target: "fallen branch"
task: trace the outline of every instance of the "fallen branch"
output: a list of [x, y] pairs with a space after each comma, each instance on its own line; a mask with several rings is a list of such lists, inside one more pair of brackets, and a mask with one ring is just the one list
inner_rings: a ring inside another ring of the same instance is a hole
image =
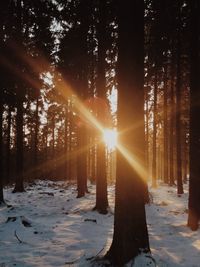
[[85, 254], [82, 255], [82, 256], [77, 259], [73, 260], [74, 261], [65, 262], [66, 265], [72, 265], [80, 261], [81, 259]]
[[16, 230], [15, 230], [14, 234], [17, 239], [19, 242], [20, 243], [24, 243], [18, 236]]
[[155, 265], [155, 267], [157, 266], [156, 260], [152, 257], [154, 256], [148, 255], [147, 255], [144, 257], [151, 259], [152, 261]]
[[104, 249], [104, 247], [94, 256], [86, 258], [87, 261], [94, 260], [95, 260]]

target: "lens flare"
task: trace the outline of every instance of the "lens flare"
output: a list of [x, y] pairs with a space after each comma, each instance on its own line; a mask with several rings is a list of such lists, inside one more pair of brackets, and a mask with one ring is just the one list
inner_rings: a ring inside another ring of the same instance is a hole
[[109, 129], [105, 129], [103, 132], [103, 139], [108, 148], [108, 149], [112, 150], [116, 147], [117, 143], [117, 131], [115, 130]]

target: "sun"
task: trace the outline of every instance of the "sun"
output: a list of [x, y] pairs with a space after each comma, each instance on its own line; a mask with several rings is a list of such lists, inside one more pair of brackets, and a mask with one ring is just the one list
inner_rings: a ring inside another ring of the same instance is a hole
[[108, 148], [108, 149], [112, 150], [116, 147], [117, 143], [117, 131], [115, 130], [109, 129], [105, 129], [103, 132], [103, 139], [105, 143]]

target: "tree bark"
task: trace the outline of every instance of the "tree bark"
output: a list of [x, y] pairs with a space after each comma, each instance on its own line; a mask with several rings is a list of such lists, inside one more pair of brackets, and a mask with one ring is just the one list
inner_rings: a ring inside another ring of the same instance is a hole
[[87, 139], [85, 126], [81, 126], [79, 129], [77, 134], [78, 134], [77, 138], [78, 142], [78, 148], [77, 167], [77, 189], [78, 191], [77, 198], [80, 198], [84, 196], [87, 191]]
[[190, 90], [190, 156], [190, 172], [189, 195], [189, 205], [188, 226], [193, 230], [197, 230], [199, 226], [198, 224], [200, 220], [200, 166], [199, 162], [200, 156], [200, 126], [199, 121], [200, 107], [199, 103], [200, 95], [200, 60], [199, 49], [200, 43], [199, 39], [200, 25], [200, 19], [199, 15], [200, 9], [200, 2], [197, 0], [193, 0], [195, 1], [191, 1], [191, 56], [190, 54], [191, 59]]
[[13, 191], [13, 193], [18, 192], [24, 192], [24, 187], [23, 180], [24, 182], [23, 171], [23, 135], [24, 137], [23, 130], [23, 94], [20, 90], [20, 88], [18, 88], [17, 99], [17, 107], [16, 126], [16, 132], [17, 136], [16, 143], [17, 150], [16, 155], [16, 178], [15, 187]]
[[[181, 155], [182, 157], [181, 136], [181, 68], [181, 64], [180, 59], [181, 49], [180, 30], [178, 27], [178, 32], [177, 53], [177, 70], [176, 89], [176, 145], [177, 155], [176, 159], [177, 175], [177, 194], [183, 194], [182, 171], [182, 162]], [[180, 21], [180, 15], [179, 13], [179, 18], [178, 18]], [[178, 25], [180, 28], [180, 22], [179, 20], [179, 25]], [[178, 12], [180, 13], [180, 10]]]
[[[167, 107], [168, 92], [167, 77], [165, 77], [164, 88], [164, 123], [163, 127], [164, 127], [163, 133], [164, 145], [163, 149], [164, 151], [163, 165], [164, 169], [163, 176], [164, 174], [164, 183], [168, 184], [167, 183], [169, 182], [168, 171], [168, 105]], [[168, 71], [166, 70], [165, 70], [166, 72]], [[167, 75], [166, 73], [165, 75]]]
[[3, 188], [3, 155], [2, 151], [3, 147], [3, 130], [2, 132], [3, 124], [3, 90], [1, 87], [0, 92], [0, 206], [2, 202], [3, 203], [4, 203]]
[[144, 55], [143, 51], [144, 41], [144, 5], [143, 1], [137, 1], [128, 0], [124, 1], [118, 1], [119, 29], [119, 36], [118, 75], [118, 121], [119, 141], [117, 156], [116, 198], [115, 206], [114, 229], [113, 241], [107, 255], [114, 266], [122, 266], [133, 259], [142, 252], [149, 251], [149, 244], [145, 213], [144, 196], [145, 188], [143, 179], [146, 179], [146, 170], [143, 170], [145, 163], [145, 145], [144, 122], [144, 91], [143, 87], [144, 71]]
[[[16, 80], [16, 87], [17, 85], [16, 92], [17, 103], [16, 105], [17, 109], [16, 122], [16, 135], [17, 133], [16, 144], [17, 149], [16, 156], [16, 180], [15, 187], [13, 191], [13, 193], [18, 192], [24, 192], [24, 187], [23, 180], [24, 182], [23, 171], [23, 159], [24, 161], [23, 152], [23, 140], [24, 136], [23, 131], [23, 119], [24, 109], [23, 105], [24, 97], [24, 87], [21, 79]], [[19, 43], [20, 44], [22, 45], [22, 2], [19, 0], [16, 1], [17, 5], [17, 31], [20, 31], [16, 33], [19, 34], [16, 36]], [[23, 66], [21, 65], [22, 66], [19, 65], [20, 70], [21, 70]]]
[[[104, 100], [106, 103], [106, 93], [105, 60], [106, 56], [105, 39], [106, 23], [105, 19], [106, 13], [106, 0], [99, 0], [99, 22], [97, 27], [98, 45], [98, 61], [97, 66], [98, 70], [97, 85], [97, 96]], [[102, 133], [98, 134], [97, 153], [97, 164], [96, 187], [96, 204], [95, 208], [99, 213], [103, 214], [107, 214], [108, 203], [107, 192], [107, 187], [106, 164], [106, 155], [105, 144], [102, 140]], [[99, 115], [100, 120], [100, 111], [98, 111]]]
[[6, 159], [6, 180], [9, 184], [10, 180], [10, 151], [11, 153], [10, 149], [11, 133], [11, 127], [12, 117], [11, 119], [12, 112], [11, 114], [12, 110], [12, 108], [10, 105], [8, 110], [7, 127], [7, 131], [6, 138], [7, 136], [6, 145], [7, 156]]
[[175, 184], [174, 181], [174, 55], [172, 55], [171, 68], [171, 72], [170, 97], [170, 127], [169, 132], [170, 130], [169, 136], [170, 134], [169, 143], [169, 165], [170, 163], [169, 170], [169, 175], [170, 175], [169, 179], [169, 183], [171, 186]]
[[39, 174], [38, 169], [38, 142], [39, 126], [39, 95], [37, 95], [36, 103], [35, 118], [35, 124], [34, 141], [34, 178], [37, 179]]
[[154, 110], [153, 112], [154, 116], [153, 125], [153, 137], [152, 160], [152, 187], [155, 188], [157, 187], [157, 176], [156, 178], [157, 172], [157, 138], [157, 95], [158, 91], [157, 78], [157, 70], [155, 70], [154, 90]]

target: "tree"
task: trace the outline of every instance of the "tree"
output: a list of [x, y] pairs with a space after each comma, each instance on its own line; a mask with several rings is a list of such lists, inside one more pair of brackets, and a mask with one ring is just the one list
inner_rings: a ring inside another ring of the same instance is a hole
[[190, 56], [191, 58], [191, 63], [190, 86], [190, 153], [190, 173], [189, 196], [189, 205], [188, 226], [193, 230], [197, 230], [200, 219], [200, 167], [199, 163], [200, 153], [200, 126], [199, 121], [200, 107], [199, 103], [200, 95], [200, 56], [199, 52], [200, 40], [200, 19], [199, 15], [200, 9], [200, 3], [198, 0], [190, 1], [191, 5], [191, 48], [190, 46], [191, 52]]
[[180, 37], [181, 26], [180, 1], [178, 1], [178, 8], [177, 37], [177, 52], [176, 50], [177, 56], [177, 70], [176, 89], [176, 115], [175, 119], [176, 129], [176, 140], [177, 140], [176, 144], [177, 154], [176, 160], [177, 168], [177, 194], [183, 194], [182, 172], [182, 158], [181, 160], [182, 155], [181, 150], [182, 152], [181, 137], [181, 57], [181, 35]]
[[154, 101], [153, 107], [154, 105], [153, 114], [153, 142], [152, 147], [153, 145], [152, 152], [152, 187], [155, 188], [157, 187], [157, 180], [156, 176], [157, 172], [156, 173], [157, 167], [157, 149], [156, 151], [157, 145], [157, 99], [158, 89], [157, 72], [157, 68], [155, 71], [154, 89], [154, 94], [153, 92], [154, 97]]
[[[106, 0], [99, 0], [99, 22], [97, 26], [98, 47], [97, 80], [97, 96], [104, 100], [106, 103], [106, 79], [105, 74], [106, 68], [105, 70], [106, 48], [105, 43], [106, 21], [105, 17], [106, 7]], [[106, 215], [108, 206], [107, 190], [107, 186], [106, 163], [106, 155], [105, 144], [102, 139], [102, 133], [98, 133], [97, 154], [97, 163], [96, 186], [96, 204], [95, 209], [101, 213]], [[101, 114], [98, 114], [99, 118]], [[100, 109], [98, 112], [101, 113]]]
[[118, 81], [119, 85], [118, 92], [118, 120], [119, 142], [117, 156], [116, 200], [115, 205], [114, 232], [112, 244], [107, 254], [108, 259], [116, 266], [121, 266], [134, 258], [143, 251], [149, 251], [149, 244], [145, 212], [144, 196], [145, 188], [143, 179], [145, 179], [146, 173], [144, 169], [145, 163], [145, 148], [144, 125], [144, 92], [143, 88], [144, 70], [144, 53], [143, 49], [144, 43], [144, 5], [143, 1], [137, 1], [127, 0], [118, 2], [119, 40], [118, 47], [119, 51], [118, 60]]
[[3, 191], [3, 172], [2, 168], [3, 164], [3, 156], [2, 158], [3, 152], [2, 154], [3, 137], [2, 133], [4, 132], [2, 131], [3, 125], [3, 96], [3, 90], [1, 87], [0, 92], [0, 205], [4, 202]]
[[[13, 191], [14, 192], [22, 192], [24, 191], [23, 178], [23, 143], [23, 119], [24, 109], [23, 105], [24, 101], [24, 82], [18, 77], [16, 80], [16, 105], [17, 109], [16, 122], [17, 137], [16, 142], [17, 151], [16, 158], [16, 180], [15, 187]], [[18, 44], [22, 44], [22, 26], [23, 28], [22, 21], [22, 2], [19, 0], [17, 0], [16, 5], [16, 30], [15, 35], [17, 36], [16, 41], [17, 39]], [[20, 69], [20, 75], [21, 77], [23, 70], [22, 72], [23, 67], [20, 63], [22, 62], [18, 61], [18, 66]]]
[[[3, 105], [4, 87], [4, 80], [3, 76], [4, 76], [2, 64], [1, 64], [0, 65], [1, 76], [0, 79], [0, 205], [4, 202], [3, 189], [3, 150], [2, 152], [3, 144]], [[2, 10], [1, 8], [0, 15], [0, 51], [2, 52], [3, 47], [4, 33], [3, 28], [4, 30], [3, 24], [4, 26], [4, 19]], [[4, 5], [6, 4], [3, 1], [3, 7], [5, 7]], [[0, 55], [0, 60], [1, 58], [1, 53]], [[0, 62], [1, 63], [1, 61]]]

